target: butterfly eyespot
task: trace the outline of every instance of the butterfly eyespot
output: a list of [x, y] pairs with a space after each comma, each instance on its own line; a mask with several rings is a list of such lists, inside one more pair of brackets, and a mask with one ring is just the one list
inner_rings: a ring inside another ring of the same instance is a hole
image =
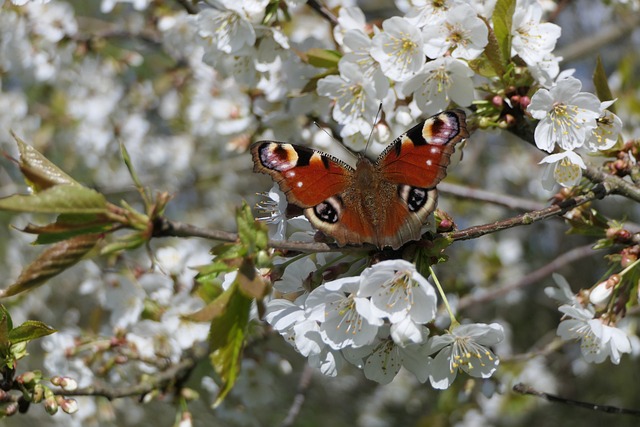
[[261, 146], [259, 150], [259, 157], [262, 165], [269, 169], [277, 171], [288, 171], [293, 168], [298, 164], [298, 155], [293, 147], [288, 144], [283, 144], [269, 143]]
[[332, 197], [322, 202], [314, 207], [314, 212], [317, 217], [322, 221], [332, 224], [338, 222], [340, 215], [342, 209], [340, 203], [336, 198]]
[[427, 200], [427, 189], [415, 187], [413, 187], [406, 185], [402, 185], [398, 187], [398, 193], [405, 202], [410, 212], [416, 212], [422, 208], [426, 204]]

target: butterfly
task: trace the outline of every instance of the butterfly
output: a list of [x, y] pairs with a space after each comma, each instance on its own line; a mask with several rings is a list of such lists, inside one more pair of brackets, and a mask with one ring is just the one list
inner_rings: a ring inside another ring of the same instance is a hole
[[254, 164], [254, 172], [269, 174], [286, 195], [288, 203], [302, 208], [304, 214], [315, 228], [335, 239], [338, 245], [370, 243], [380, 248], [389, 246], [396, 250], [406, 242], [420, 239], [422, 226], [436, 207], [437, 199], [436, 185], [445, 177], [455, 145], [469, 136], [466, 126], [466, 117], [464, 111], [458, 109], [445, 111], [426, 119], [397, 138], [373, 162], [360, 153], [355, 168], [328, 154], [302, 146], [274, 141], [257, 141], [250, 148]]

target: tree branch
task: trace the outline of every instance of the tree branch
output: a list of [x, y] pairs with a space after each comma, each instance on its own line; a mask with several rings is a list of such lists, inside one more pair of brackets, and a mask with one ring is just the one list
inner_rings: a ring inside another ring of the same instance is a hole
[[298, 385], [297, 391], [291, 406], [285, 419], [282, 424], [282, 427], [286, 427], [293, 426], [299, 414], [303, 404], [306, 398], [306, 394], [309, 387], [310, 386], [313, 373], [313, 369], [310, 365], [306, 364], [302, 372]]
[[523, 383], [519, 383], [513, 386], [513, 391], [519, 394], [530, 395], [544, 399], [550, 402], [559, 403], [571, 406], [575, 406], [595, 411], [616, 414], [622, 414], [636, 416], [640, 416], [640, 411], [638, 410], [628, 409], [605, 405], [591, 403], [564, 398], [559, 396], [539, 391]]
[[570, 210], [576, 207], [594, 200], [603, 198], [607, 194], [603, 184], [597, 184], [592, 190], [585, 194], [561, 202], [543, 209], [525, 213], [505, 220], [498, 221], [488, 224], [470, 227], [466, 229], [440, 234], [441, 236], [452, 240], [468, 240], [499, 231], [521, 225], [528, 225], [554, 216], [563, 215]]
[[640, 203], [640, 188], [625, 180], [615, 175], [609, 174], [598, 168], [587, 166], [587, 170], [584, 170], [584, 175], [591, 181], [595, 183], [602, 183], [605, 187], [607, 193], [620, 195]]
[[333, 13], [317, 0], [307, 0], [307, 5], [310, 7], [330, 22], [334, 26], [338, 25], [338, 21], [336, 17]]
[[450, 183], [440, 182], [437, 188], [439, 192], [446, 193], [460, 198], [477, 200], [502, 206], [515, 210], [531, 211], [543, 209], [545, 205], [542, 203], [512, 196], [495, 193], [480, 189], [472, 188], [465, 186]]
[[153, 375], [147, 376], [145, 380], [139, 383], [127, 386], [113, 387], [98, 385], [93, 385], [72, 391], [60, 390], [55, 391], [55, 394], [66, 396], [101, 396], [111, 400], [119, 398], [137, 396], [141, 397], [155, 390], [161, 390], [180, 380], [184, 376], [188, 374], [199, 361], [201, 359], [195, 353], [184, 358], [176, 364], [171, 366], [166, 370]]

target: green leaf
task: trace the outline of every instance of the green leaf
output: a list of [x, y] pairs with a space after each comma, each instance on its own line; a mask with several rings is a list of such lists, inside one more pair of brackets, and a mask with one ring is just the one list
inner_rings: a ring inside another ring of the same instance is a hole
[[[601, 60], [599, 55], [596, 60], [596, 65], [593, 76], [593, 81], [596, 91], [596, 93], [601, 102], [608, 101], [614, 99], [613, 95], [608, 84], [608, 79]], [[615, 109], [614, 105], [607, 107], [611, 112], [615, 114]]]
[[31, 320], [27, 320], [22, 324], [9, 332], [9, 339], [12, 345], [23, 342], [28, 342], [57, 332], [56, 330], [45, 324], [43, 322]]
[[227, 307], [227, 306], [232, 295], [236, 290], [235, 282], [232, 286], [221, 294], [214, 300], [201, 309], [194, 313], [184, 316], [185, 319], [196, 322], [210, 321], [217, 317], [222, 315]]
[[217, 245], [211, 249], [210, 253], [218, 259], [230, 259], [234, 258], [243, 257], [246, 253], [246, 249], [242, 245], [235, 243], [224, 243]]
[[259, 273], [251, 259], [246, 258], [243, 262], [238, 271], [237, 281], [240, 289], [245, 296], [259, 300], [263, 299], [269, 290], [269, 284]]
[[488, 30], [488, 42], [484, 50], [484, 55], [470, 62], [470, 67], [478, 74], [485, 77], [490, 78], [497, 76], [503, 78], [507, 64], [509, 63], [509, 59], [505, 60], [500, 46], [493, 29], [490, 27], [489, 23], [485, 18], [481, 18], [487, 26]]
[[221, 403], [232, 388], [240, 371], [242, 351], [244, 347], [250, 309], [252, 300], [241, 293], [236, 286], [232, 286], [229, 301], [223, 314], [213, 319], [210, 331], [209, 342], [211, 350], [210, 359], [214, 369], [221, 379], [223, 383], [214, 405], [215, 406]]
[[15, 283], [4, 290], [0, 291], [0, 297], [6, 297], [13, 296], [32, 289], [42, 284], [50, 278], [62, 272], [76, 263], [94, 247], [101, 238], [100, 234], [89, 234], [72, 238], [58, 243], [52, 246], [39, 255], [37, 259], [27, 266], [22, 272]]
[[130, 156], [126, 147], [123, 143], [120, 143], [121, 154], [131, 177], [135, 185], [139, 188], [144, 188], [135, 170]]
[[113, 224], [106, 216], [93, 214], [62, 214], [57, 218], [56, 222], [42, 226], [30, 224], [20, 231], [32, 234], [37, 234], [38, 236], [34, 244], [49, 244], [68, 239], [77, 235], [84, 234], [106, 232], [110, 230]]
[[133, 232], [121, 237], [117, 240], [107, 244], [100, 248], [100, 254], [102, 256], [117, 253], [122, 251], [135, 249], [143, 245], [148, 242], [149, 236], [144, 232]]
[[12, 135], [16, 141], [20, 155], [20, 161], [19, 166], [28, 184], [32, 189], [36, 193], [42, 190], [58, 185], [81, 185], [60, 169], [43, 155], [25, 142], [12, 132]]
[[103, 195], [94, 190], [78, 185], [57, 185], [32, 195], [14, 195], [0, 199], [0, 210], [4, 210], [16, 212], [47, 213], [92, 214], [96, 214], [105, 213], [107, 202]]
[[236, 217], [239, 239], [246, 249], [246, 255], [254, 255], [257, 251], [265, 249], [268, 242], [268, 233], [266, 225], [263, 222], [255, 220], [250, 208], [246, 202], [237, 211]]
[[303, 60], [311, 65], [315, 67], [322, 68], [337, 68], [338, 63], [342, 56], [338, 51], [318, 48], [311, 48], [303, 54]]
[[0, 354], [5, 353], [2, 349], [7, 349], [10, 344], [9, 335], [12, 328], [12, 321], [11, 317], [9, 313], [3, 305], [0, 305]]
[[514, 14], [516, 4], [516, 0], [497, 0], [492, 17], [493, 26], [493, 30], [497, 44], [502, 54], [503, 64], [507, 64], [510, 60], [511, 56], [511, 35], [513, 14]]

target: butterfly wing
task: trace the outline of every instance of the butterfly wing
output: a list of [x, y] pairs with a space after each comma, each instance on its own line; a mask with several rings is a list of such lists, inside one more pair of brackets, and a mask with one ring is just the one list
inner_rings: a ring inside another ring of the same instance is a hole
[[397, 192], [392, 196], [382, 221], [382, 226], [378, 228], [376, 240], [379, 246], [391, 246], [395, 249], [408, 241], [419, 239], [421, 228], [437, 205], [437, 195], [436, 186], [446, 175], [446, 169], [450, 162], [450, 157], [454, 151], [457, 143], [469, 136], [466, 126], [466, 116], [462, 110], [450, 110], [438, 114], [417, 125], [396, 139], [379, 157], [376, 164], [384, 180], [397, 185]]
[[341, 161], [331, 156], [306, 147], [270, 141], [259, 141], [251, 146], [251, 151], [254, 163], [254, 171], [269, 174], [287, 196], [288, 202], [303, 208], [310, 208], [345, 190], [353, 173], [353, 168]]
[[359, 215], [351, 209], [352, 193], [354, 169], [345, 163], [329, 155], [306, 147], [269, 141], [261, 141], [252, 145], [251, 150], [254, 163], [254, 171], [269, 174], [286, 195], [288, 202], [303, 208], [305, 215], [315, 228], [334, 238], [340, 245], [370, 241], [374, 233], [366, 218]]
[[381, 168], [384, 178], [395, 183], [408, 185], [412, 187], [432, 189], [446, 176], [446, 169], [450, 162], [450, 157], [454, 152], [456, 143], [469, 136], [466, 126], [466, 114], [461, 110], [450, 110], [438, 114], [417, 125], [399, 137], [385, 149], [376, 162]]

